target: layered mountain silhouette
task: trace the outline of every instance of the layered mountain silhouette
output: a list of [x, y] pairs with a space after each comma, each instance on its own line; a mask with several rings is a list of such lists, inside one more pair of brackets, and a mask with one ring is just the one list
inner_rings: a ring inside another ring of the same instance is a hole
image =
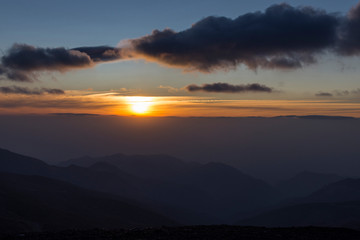
[[304, 197], [318, 190], [327, 185], [345, 179], [339, 175], [333, 174], [327, 174], [317, 173], [308, 171], [304, 171], [289, 179], [280, 182], [277, 186], [282, 194], [287, 198], [294, 197]]
[[[276, 192], [271, 186], [264, 182], [242, 173], [238, 170], [225, 164], [216, 163], [202, 164], [188, 163], [172, 157], [160, 155], [143, 156], [139, 155], [129, 156], [119, 154], [108, 157], [94, 159], [90, 158], [73, 159], [62, 167], [48, 165], [42, 161], [13, 153], [6, 150], [0, 150], [0, 171], [30, 175], [37, 175], [68, 182], [84, 188], [118, 195], [129, 199], [133, 199], [166, 216], [184, 223], [208, 224], [232, 222], [232, 216], [238, 216], [271, 203], [276, 199]], [[82, 163], [77, 165], [71, 163]]]
[[325, 186], [319, 190], [314, 192], [303, 198], [299, 198], [291, 204], [259, 215], [239, 222], [239, 224], [248, 225], [274, 227], [283, 227], [304, 226], [315, 225], [313, 226], [348, 227], [360, 229], [360, 179], [345, 179]]
[[330, 184], [311, 194], [302, 200], [304, 202], [330, 202], [328, 203], [336, 202], [355, 201], [360, 200], [360, 179], [346, 179]]
[[183, 225], [204, 224], [232, 224], [266, 226], [342, 226], [355, 228], [360, 225], [360, 179], [345, 179], [333, 174], [323, 174], [304, 172], [274, 187], [263, 181], [243, 173], [239, 170], [226, 164], [213, 162], [205, 164], [187, 162], [167, 155], [129, 155], [119, 154], [96, 158], [86, 157], [65, 161], [56, 166], [50, 165], [40, 160], [0, 149], [0, 205], [1, 211], [0, 218], [2, 229], [41, 230], [53, 230], [71, 228], [147, 226], [179, 224]]
[[10, 232], [41, 231], [55, 231], [74, 228], [78, 229], [105, 228], [143, 227], [167, 225], [173, 225], [176, 223], [169, 219], [119, 197], [115, 195], [106, 194], [77, 187], [71, 184], [60, 181], [38, 176], [28, 176], [10, 173], [0, 173], [0, 233]]
[[83, 157], [60, 162], [57, 166], [65, 166], [65, 167], [73, 165], [84, 167], [89, 167], [96, 163], [107, 163], [117, 167], [122, 170], [131, 174], [135, 176], [146, 178], [159, 178], [172, 176], [175, 174], [179, 174], [191, 169], [199, 165], [198, 163], [192, 162], [185, 162], [177, 158], [165, 155], [135, 155], [116, 154], [108, 156], [94, 158], [87, 156]]

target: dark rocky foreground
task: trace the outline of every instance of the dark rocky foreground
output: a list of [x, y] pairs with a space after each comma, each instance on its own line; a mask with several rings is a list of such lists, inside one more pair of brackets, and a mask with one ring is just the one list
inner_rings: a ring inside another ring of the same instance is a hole
[[221, 224], [217, 226], [199, 226], [177, 227], [150, 228], [144, 229], [120, 230], [102, 230], [98, 229], [81, 231], [82, 230], [72, 230], [57, 232], [29, 233], [14, 235], [9, 235], [0, 237], [1, 239], [46, 240], [68, 240], [72, 239], [81, 240], [103, 239], [106, 240], [111, 239], [134, 240], [149, 240], [153, 239], [160, 240], [200, 240], [219, 239], [223, 240], [227, 239], [232, 240], [276, 240], [332, 240], [360, 240], [360, 231], [348, 229], [340, 228], [300, 227], [302, 228], [275, 228], [253, 227], [227, 226]]

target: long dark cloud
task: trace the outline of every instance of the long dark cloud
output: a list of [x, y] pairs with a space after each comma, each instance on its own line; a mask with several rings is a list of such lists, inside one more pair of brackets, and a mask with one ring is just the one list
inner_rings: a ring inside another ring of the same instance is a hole
[[196, 23], [189, 29], [178, 33], [168, 29], [161, 31], [156, 30], [150, 35], [130, 41], [136, 52], [160, 62], [173, 66], [178, 66], [190, 70], [197, 70], [207, 72], [220, 68], [231, 68], [243, 63], [253, 70], [259, 67], [266, 68], [297, 68], [315, 61], [314, 54], [319, 52], [335, 44], [336, 40], [336, 29], [339, 23], [338, 17], [309, 7], [303, 8], [295, 8], [285, 4], [270, 6], [264, 13], [258, 12], [245, 14], [233, 20], [225, 17], [208, 17]]
[[134, 39], [123, 41], [119, 47], [99, 46], [91, 47], [81, 47], [72, 49], [58, 48], [42, 48], [21, 44], [16, 44], [1, 58], [0, 69], [0, 79], [7, 79], [17, 81], [33, 81], [38, 71], [58, 71], [62, 72], [74, 69], [88, 68], [100, 63], [125, 59], [144, 59], [172, 67], [177, 67], [189, 71], [210, 72], [216, 70], [232, 69], [239, 65], [244, 65], [253, 70], [260, 68], [271, 69], [297, 69], [316, 62], [318, 55], [326, 51], [346, 56], [360, 54], [360, 4], [352, 8], [346, 16], [332, 14], [310, 7], [293, 7], [287, 4], [272, 5], [263, 12], [255, 12], [242, 15], [234, 19], [211, 16], [203, 19], [184, 31], [176, 32], [170, 29], [161, 30], [155, 30], [149, 35]]
[[17, 81], [32, 81], [34, 77], [30, 75], [37, 71], [67, 71], [73, 69], [92, 67], [94, 63], [90, 57], [85, 53], [75, 50], [68, 50], [64, 48], [39, 48], [24, 44], [14, 44], [8, 51], [6, 55], [1, 58], [1, 72], [9, 79]]
[[43, 88], [39, 88], [31, 89], [26, 87], [12, 86], [2, 86], [4, 87], [0, 87], [0, 93], [7, 94], [14, 94], [33, 95], [41, 95], [45, 93], [50, 94], [60, 95], [66, 93], [61, 89]]
[[7, 52], [7, 54], [1, 58], [0, 71], [0, 80], [2, 75], [10, 80], [22, 82], [31, 82], [37, 77], [33, 72], [44, 71], [54, 71], [63, 72], [75, 69], [88, 68], [92, 67], [99, 63], [118, 60], [121, 58], [120, 54], [121, 50], [117, 48], [105, 46], [89, 47], [83, 47], [71, 49], [59, 48], [41, 48], [23, 44], [14, 44]]
[[9, 49], [8, 54], [2, 57], [2, 64], [5, 68], [16, 69], [22, 71], [56, 70], [61, 71], [65, 71], [69, 69], [77, 68], [90, 67], [93, 63], [90, 57], [86, 54], [79, 51], [73, 50], [67, 50], [64, 48], [38, 48], [31, 46], [23, 44], [16, 44], [11, 48]]
[[79, 51], [79, 52], [87, 54], [93, 62], [98, 63], [110, 61], [115, 61], [121, 59], [122, 57], [120, 48], [116, 48], [107, 46], [98, 46], [94, 47], [82, 47], [71, 49], [74, 51]]
[[360, 3], [357, 4], [357, 5], [352, 8], [349, 12], [347, 17], [343, 19], [342, 20], [342, 24], [339, 30], [339, 34], [338, 35], [339, 37], [337, 49], [340, 54], [345, 55], [351, 56], [354, 55], [359, 55], [360, 51], [360, 30], [359, 32], [360, 26]]
[[265, 85], [261, 85], [257, 83], [250, 84], [244, 85], [233, 85], [226, 83], [215, 83], [211, 84], [204, 84], [200, 86], [195, 84], [189, 85], [185, 87], [186, 90], [191, 92], [200, 91], [208, 92], [225, 93], [235, 93], [254, 92], [267, 92], [269, 93], [273, 91], [273, 89]]

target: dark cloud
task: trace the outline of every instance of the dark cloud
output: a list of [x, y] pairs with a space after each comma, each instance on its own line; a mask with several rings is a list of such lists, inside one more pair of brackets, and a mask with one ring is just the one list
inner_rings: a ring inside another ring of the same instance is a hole
[[332, 93], [324, 92], [318, 92], [320, 93], [316, 93], [315, 96], [320, 97], [331, 97], [334, 95]]
[[65, 94], [65, 91], [61, 89], [57, 89], [45, 88], [41, 88], [42, 91], [49, 94], [53, 94], [58, 95]]
[[360, 95], [360, 88], [352, 90], [334, 90], [330, 92], [319, 92], [314, 96], [325, 97], [329, 97], [336, 96], [341, 97], [352, 96], [356, 96]]
[[114, 61], [121, 59], [121, 49], [107, 46], [98, 46], [94, 47], [82, 47], [71, 49], [79, 52], [87, 54], [92, 60], [93, 61], [97, 63], [101, 62]]
[[5, 79], [23, 82], [32, 82], [36, 77], [35, 72], [40, 71], [56, 71], [63, 72], [75, 69], [88, 68], [92, 67], [99, 63], [117, 60], [121, 58], [121, 49], [106, 46], [90, 47], [83, 47], [71, 49], [59, 48], [41, 48], [23, 44], [14, 44], [1, 59], [0, 70], [0, 79]]
[[181, 32], [175, 32], [169, 29], [161, 31], [156, 30], [150, 35], [137, 39], [129, 40], [136, 53], [145, 57], [168, 65], [181, 67], [187, 70], [196, 70], [207, 72], [220, 68], [233, 68], [240, 64], [244, 64], [251, 69], [264, 68], [276, 68], [287, 69], [298, 68], [304, 65], [315, 62], [314, 54], [333, 46], [336, 41], [336, 30], [338, 23], [338, 17], [309, 7], [295, 8], [285, 4], [270, 6], [265, 12], [248, 13], [233, 20], [225, 17], [208, 17], [194, 24], [191, 28]]
[[5, 75], [6, 78], [10, 80], [25, 82], [31, 82], [35, 78], [34, 72], [39, 71], [59, 71], [61, 72], [71, 70], [71, 69], [86, 68], [94, 66], [94, 63], [90, 57], [85, 53], [75, 50], [68, 50], [64, 48], [39, 48], [24, 44], [14, 44], [1, 59], [1, 65], [0, 74]]
[[64, 48], [37, 48], [29, 45], [21, 44], [15, 44], [9, 49], [8, 54], [2, 57], [2, 65], [7, 68], [25, 71], [53, 70], [58, 71], [64, 71], [70, 69], [88, 67], [94, 64], [90, 57], [86, 54], [76, 50], [67, 50]]
[[357, 5], [350, 10], [347, 17], [342, 20], [342, 24], [339, 31], [339, 41], [337, 49], [340, 54], [345, 55], [358, 55], [360, 52], [360, 30], [359, 32], [360, 26], [360, 3], [357, 4]]
[[23, 82], [31, 82], [33, 81], [31, 77], [30, 78], [31, 73], [27, 74], [22, 71], [18, 70], [11, 69], [7, 68], [0, 64], [0, 80], [4, 80], [6, 79], [14, 81]]
[[0, 75], [6, 73], [6, 68], [2, 65], [0, 63]]
[[338, 96], [347, 96], [351, 94], [351, 91], [345, 90], [335, 90], [334, 93]]
[[33, 73], [27, 73], [23, 71], [13, 70], [9, 70], [11, 71], [7, 71], [5, 75], [6, 75], [7, 79], [20, 82], [33, 82], [36, 77], [35, 76]]
[[0, 87], [0, 93], [7, 94], [14, 94], [33, 95], [41, 95], [45, 93], [50, 94], [60, 95], [65, 93], [63, 90], [59, 89], [44, 88], [36, 89], [31, 89], [26, 87], [12, 86], [2, 86], [4, 87]]
[[204, 84], [200, 86], [195, 84], [189, 85], [185, 87], [186, 90], [191, 92], [198, 91], [210, 92], [223, 93], [234, 93], [253, 92], [268, 92], [268, 93], [273, 91], [273, 89], [265, 85], [261, 85], [257, 83], [244, 85], [233, 85], [226, 83], [215, 83], [213, 84]]

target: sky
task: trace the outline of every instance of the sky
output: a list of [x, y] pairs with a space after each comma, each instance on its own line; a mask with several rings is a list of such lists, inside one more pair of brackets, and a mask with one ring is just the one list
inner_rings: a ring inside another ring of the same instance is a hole
[[359, 23], [356, 7], [358, 0], [334, 1], [271, 1], [267, 0], [223, 1], [212, 0], [208, 1], [145, 1], [141, 0], [125, 1], [33, 1], [1, 0], [0, 15], [1, 48], [0, 77], [0, 114], [16, 114], [83, 113], [128, 116], [175, 116], [230, 117], [296, 115], [336, 115], [360, 117], [359, 55], [360, 51], [360, 35], [356, 29]]
[[310, 115], [345, 116], [360, 118], [360, 58], [360, 6], [358, 0], [331, 1], [327, 0], [307, 1], [243, 0], [185, 0], [181, 1], [159, 0], [88, 1], [0, 0], [0, 125], [0, 147], [53, 163], [84, 155], [101, 156], [117, 153], [138, 154], [168, 154], [189, 161], [209, 162], [214, 161], [228, 163], [252, 175], [269, 179], [284, 178], [305, 170], [320, 172], [334, 172], [347, 176], [357, 176], [359, 153], [359, 121], [348, 118], [305, 116]]

